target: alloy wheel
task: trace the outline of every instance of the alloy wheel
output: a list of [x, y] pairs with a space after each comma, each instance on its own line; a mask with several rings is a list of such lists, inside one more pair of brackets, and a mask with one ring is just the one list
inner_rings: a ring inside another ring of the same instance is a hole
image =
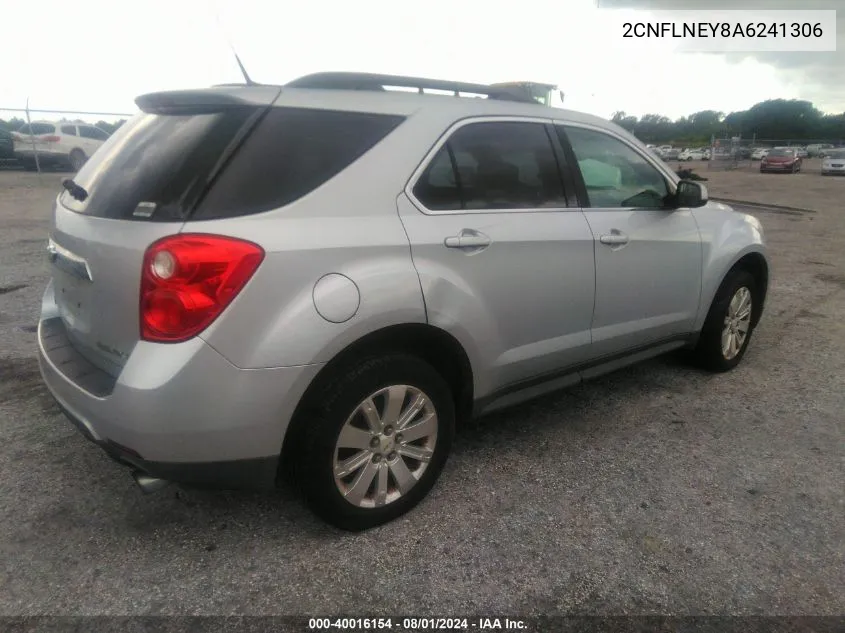
[[729, 304], [727, 313], [725, 317], [721, 340], [721, 349], [723, 357], [727, 360], [733, 359], [741, 350], [747, 338], [751, 322], [752, 308], [752, 298], [750, 290], [743, 285], [734, 294]]
[[380, 507], [394, 502], [405, 495], [419, 482], [433, 455], [437, 439], [438, 417], [432, 400], [421, 390], [409, 385], [393, 385], [379, 390], [362, 401], [348, 418], [341, 429], [335, 446], [333, 466], [336, 487], [346, 501], [357, 507], [366, 508]]

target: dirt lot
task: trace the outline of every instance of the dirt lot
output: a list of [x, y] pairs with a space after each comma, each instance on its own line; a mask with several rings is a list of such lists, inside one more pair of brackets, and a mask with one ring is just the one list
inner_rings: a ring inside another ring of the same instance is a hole
[[50, 204], [61, 176], [0, 172], [0, 561], [0, 614], [388, 614], [670, 613], [675, 614], [845, 614], [845, 389], [845, 222], [841, 203], [845, 179], [821, 178], [808, 164], [797, 176], [697, 171], [709, 179], [710, 195], [812, 209], [808, 213], [756, 209], [769, 239], [773, 269], [769, 303], [743, 364], [731, 374], [712, 376], [689, 368], [674, 357], [662, 358], [464, 426], [442, 480], [422, 506], [400, 521], [360, 535], [341, 534], [313, 519], [289, 489], [270, 495], [168, 490], [142, 497], [126, 472], [80, 436], [62, 417], [41, 385], [34, 353], [34, 327], [47, 271], [43, 256]]
[[728, 171], [716, 169], [705, 161], [699, 162], [695, 161], [680, 163], [673, 161], [669, 163], [673, 168], [692, 168], [694, 172], [708, 179], [707, 184], [711, 197], [725, 199], [747, 201], [812, 210], [819, 212], [831, 211], [845, 193], [845, 177], [829, 176], [821, 176], [821, 159], [804, 159], [801, 172], [795, 174], [759, 173], [759, 161], [743, 163], [738, 169]]

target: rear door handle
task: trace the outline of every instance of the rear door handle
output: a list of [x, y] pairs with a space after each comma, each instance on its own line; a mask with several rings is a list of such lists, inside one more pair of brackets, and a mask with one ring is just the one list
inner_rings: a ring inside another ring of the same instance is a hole
[[445, 238], [444, 243], [446, 247], [463, 249], [465, 248], [474, 249], [485, 248], [491, 244], [491, 239], [486, 235], [477, 231], [469, 229], [464, 229], [456, 236], [452, 236]]
[[608, 245], [623, 245], [628, 243], [629, 239], [627, 235], [616, 230], [612, 230], [610, 234], [600, 235], [600, 243]]

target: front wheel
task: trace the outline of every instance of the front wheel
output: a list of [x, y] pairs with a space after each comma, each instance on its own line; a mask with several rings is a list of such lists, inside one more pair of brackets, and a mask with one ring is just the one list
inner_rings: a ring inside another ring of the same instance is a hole
[[445, 464], [454, 435], [455, 409], [451, 391], [438, 372], [419, 358], [403, 354], [393, 354], [364, 360], [340, 372], [314, 400], [315, 405], [302, 422], [305, 426], [295, 465], [295, 476], [308, 504], [317, 515], [338, 528], [353, 531], [363, 530], [393, 520], [410, 510], [424, 498], [438, 478]]
[[722, 372], [730, 370], [739, 364], [747, 349], [754, 327], [756, 293], [757, 285], [755, 279], [748, 271], [740, 269], [730, 272], [723, 281], [713, 301], [694, 352], [694, 356], [698, 364], [711, 371]]

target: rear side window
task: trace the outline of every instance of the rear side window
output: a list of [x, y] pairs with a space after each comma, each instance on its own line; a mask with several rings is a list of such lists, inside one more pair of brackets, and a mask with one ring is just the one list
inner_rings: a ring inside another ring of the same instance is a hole
[[480, 210], [523, 209], [565, 207], [564, 191], [558, 165], [549, 136], [543, 124], [527, 122], [485, 122], [468, 124], [458, 129], [436, 155], [414, 187], [414, 196], [430, 210]]
[[345, 169], [382, 140], [405, 119], [400, 116], [354, 112], [288, 108], [271, 108], [248, 137], [213, 184], [192, 217], [201, 220], [245, 215], [282, 207], [311, 192]]
[[245, 106], [204, 114], [173, 115], [139, 114], [118, 129], [85, 164], [73, 180], [89, 194], [83, 202], [64, 192], [60, 202], [73, 211], [103, 218], [172, 221], [183, 220], [206, 188], [208, 181], [221, 157], [236, 139], [239, 131], [260, 115], [260, 109]]
[[63, 125], [62, 127], [61, 125], [61, 130], [62, 134], [76, 136], [77, 134], [76, 128], [75, 126], [67, 125]]

